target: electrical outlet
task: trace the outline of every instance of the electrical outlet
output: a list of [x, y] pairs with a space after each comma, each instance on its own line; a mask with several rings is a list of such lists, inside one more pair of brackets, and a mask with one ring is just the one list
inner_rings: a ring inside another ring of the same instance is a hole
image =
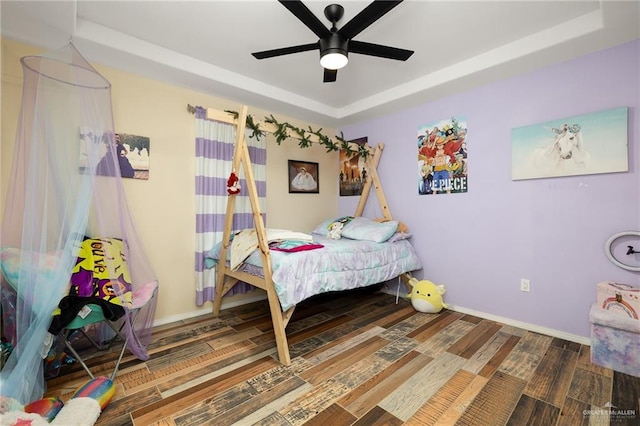
[[525, 278], [521, 279], [520, 286], [521, 291], [525, 292], [529, 292], [530, 290], [530, 280], [528, 279], [523, 279]]

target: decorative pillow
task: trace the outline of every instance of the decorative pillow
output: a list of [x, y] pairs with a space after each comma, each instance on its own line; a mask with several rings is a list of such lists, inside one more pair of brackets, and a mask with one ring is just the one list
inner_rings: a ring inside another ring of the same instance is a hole
[[[398, 224], [397, 232], [407, 233], [408, 232], [408, 228], [403, 222], [399, 221]], [[389, 219], [382, 217], [384, 218], [378, 218], [374, 219], [374, 221], [384, 223], [382, 222], [387, 222], [390, 220]]]
[[357, 240], [361, 240], [372, 241], [380, 243], [386, 241], [394, 235], [398, 227], [398, 221], [377, 222], [363, 217], [356, 217], [343, 227], [342, 237]]
[[350, 221], [355, 218], [352, 216], [344, 216], [339, 218], [331, 219], [321, 222], [318, 226], [317, 224], [316, 228], [310, 233], [327, 237], [331, 229], [331, 225], [335, 222], [340, 222], [346, 226]]
[[72, 271], [70, 294], [85, 297], [99, 297], [116, 304], [131, 303], [132, 299], [132, 293], [131, 280], [126, 261], [124, 244], [121, 239], [109, 238], [91, 238], [83, 241], [78, 255], [78, 260]]
[[403, 232], [396, 232], [386, 241], [390, 243], [402, 240], [411, 238], [412, 234], [411, 233]]
[[335, 221], [335, 219], [330, 219], [322, 222], [315, 227], [311, 233], [314, 234], [323, 236], [327, 236], [329, 232], [329, 225]]

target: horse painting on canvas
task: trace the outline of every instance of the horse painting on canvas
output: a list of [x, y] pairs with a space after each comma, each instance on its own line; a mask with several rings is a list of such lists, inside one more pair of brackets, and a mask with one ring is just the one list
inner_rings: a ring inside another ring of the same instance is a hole
[[628, 110], [625, 106], [602, 111], [557, 119], [541, 123], [512, 128], [511, 159], [512, 180], [575, 176], [628, 171]]
[[550, 172], [554, 171], [561, 172], [566, 172], [588, 167], [591, 159], [591, 156], [585, 148], [581, 126], [577, 124], [570, 125], [564, 124], [559, 128], [549, 128], [555, 135], [550, 141], [549, 146], [539, 148], [534, 151], [532, 156], [533, 166], [542, 171]]

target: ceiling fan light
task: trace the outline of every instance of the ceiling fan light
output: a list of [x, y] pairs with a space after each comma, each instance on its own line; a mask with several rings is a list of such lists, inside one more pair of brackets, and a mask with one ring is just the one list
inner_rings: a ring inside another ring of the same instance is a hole
[[348, 58], [346, 54], [341, 52], [329, 52], [331, 53], [326, 53], [321, 57], [320, 62], [323, 68], [333, 70], [337, 70], [342, 68], [348, 64]]

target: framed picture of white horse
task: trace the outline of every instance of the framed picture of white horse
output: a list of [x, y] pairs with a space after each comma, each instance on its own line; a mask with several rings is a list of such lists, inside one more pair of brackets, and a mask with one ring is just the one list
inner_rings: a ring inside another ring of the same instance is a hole
[[517, 180], [621, 172], [628, 172], [628, 111], [626, 106], [598, 112], [575, 116], [512, 129], [512, 179]]

